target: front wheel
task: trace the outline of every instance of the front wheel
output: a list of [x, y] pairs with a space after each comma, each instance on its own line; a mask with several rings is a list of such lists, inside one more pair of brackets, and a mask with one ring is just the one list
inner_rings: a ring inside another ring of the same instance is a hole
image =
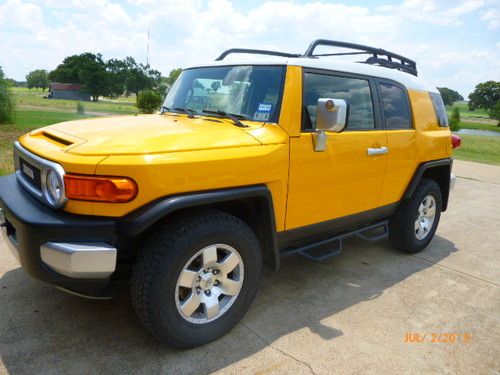
[[235, 217], [219, 211], [196, 211], [180, 216], [170, 225], [153, 233], [136, 262], [131, 280], [131, 292], [134, 308], [143, 325], [160, 341], [177, 348], [189, 348], [205, 344], [218, 338], [233, 328], [245, 314], [254, 298], [260, 281], [262, 268], [262, 258], [257, 238], [247, 224]]
[[433, 237], [437, 228], [440, 218], [442, 204], [441, 191], [439, 185], [433, 180], [423, 178], [419, 184], [411, 198], [402, 202], [395, 214], [391, 217], [389, 225], [389, 238], [392, 244], [399, 250], [411, 253], [417, 253], [423, 250], [429, 244]]

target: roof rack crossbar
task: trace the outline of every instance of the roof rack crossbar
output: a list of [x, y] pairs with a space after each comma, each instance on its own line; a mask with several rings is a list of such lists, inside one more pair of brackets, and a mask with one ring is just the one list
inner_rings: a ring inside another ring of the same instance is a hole
[[240, 53], [249, 54], [269, 55], [273, 56], [290, 57], [298, 57], [301, 55], [299, 54], [295, 54], [276, 51], [264, 50], [253, 49], [233, 48], [234, 49], [229, 49], [223, 52], [220, 56], [215, 59], [215, 61], [220, 61], [230, 54]]
[[[310, 44], [304, 55], [306, 57], [315, 58], [313, 57], [335, 55], [337, 54], [327, 54], [315, 55], [314, 50], [319, 46], [326, 46], [346, 48], [362, 51], [367, 54], [372, 54], [372, 57], [368, 58], [364, 63], [371, 64], [377, 64], [383, 67], [400, 70], [408, 73], [417, 76], [416, 62], [408, 58], [401, 55], [378, 48], [358, 44], [322, 39], [317, 39]], [[401, 60], [399, 62], [392, 61], [393, 59]], [[384, 56], [387, 58], [382, 58], [378, 56]], [[356, 54], [354, 53], [345, 53], [348, 54]]]

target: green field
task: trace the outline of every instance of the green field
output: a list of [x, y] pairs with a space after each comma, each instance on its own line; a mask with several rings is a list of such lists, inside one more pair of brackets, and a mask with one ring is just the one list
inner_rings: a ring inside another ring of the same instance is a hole
[[469, 122], [461, 122], [459, 126], [460, 126], [461, 129], [465, 129], [484, 130], [496, 132], [500, 132], [500, 127], [496, 125], [492, 124], [479, 123]]
[[484, 163], [498, 165], [500, 165], [500, 137], [495, 137], [471, 135], [460, 135], [462, 142], [461, 147], [453, 151], [453, 156], [458, 159]]
[[489, 118], [488, 112], [482, 109], [477, 109], [474, 111], [469, 111], [468, 106], [466, 102], [456, 102], [451, 106], [446, 106], [447, 111], [449, 116], [450, 114], [451, 116], [452, 108], [454, 107], [458, 107], [460, 111], [461, 116], [464, 117], [472, 117], [485, 118]]
[[[22, 88], [16, 87], [12, 89], [15, 97], [16, 104], [18, 108], [28, 108], [32, 107], [57, 109], [69, 111], [76, 111], [76, 106], [79, 101], [48, 99], [43, 97], [48, 95], [48, 91], [42, 92], [42, 90]], [[85, 108], [85, 111], [92, 112], [97, 112], [101, 114], [135, 114], [139, 112], [135, 106], [135, 96], [128, 97], [122, 97], [115, 99], [110, 99], [106, 98], [97, 102], [81, 102]]]

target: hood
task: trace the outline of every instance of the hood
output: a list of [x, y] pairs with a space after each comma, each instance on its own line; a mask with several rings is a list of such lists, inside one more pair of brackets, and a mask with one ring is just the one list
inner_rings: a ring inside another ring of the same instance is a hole
[[256, 126], [245, 128], [236, 127], [230, 120], [199, 117], [195, 119], [191, 119], [184, 115], [144, 115], [86, 119], [61, 123], [33, 131], [30, 135], [35, 137], [41, 134], [48, 138], [65, 145], [66, 152], [81, 155], [109, 155], [144, 154], [188, 151], [217, 148], [225, 148], [260, 145], [259, 137], [252, 136], [252, 132], [262, 127], [261, 123]]

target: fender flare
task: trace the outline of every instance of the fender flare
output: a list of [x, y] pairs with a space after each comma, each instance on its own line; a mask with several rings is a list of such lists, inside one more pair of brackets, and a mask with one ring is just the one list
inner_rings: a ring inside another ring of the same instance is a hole
[[[266, 185], [254, 185], [244, 187], [197, 192], [163, 197], [156, 200], [126, 215], [118, 224], [117, 233], [127, 237], [134, 237], [140, 234], [163, 218], [170, 214], [182, 209], [191, 208], [243, 199], [254, 198], [261, 198], [266, 202], [267, 212], [262, 212], [270, 227], [265, 241], [274, 255], [274, 269], [279, 269], [280, 257], [279, 247], [276, 232], [276, 227], [274, 207], [271, 193]], [[268, 249], [262, 249], [264, 253]]]
[[446, 210], [448, 204], [450, 181], [450, 176], [452, 167], [453, 159], [451, 158], [446, 158], [442, 159], [434, 160], [420, 164], [413, 176], [403, 196], [403, 199], [409, 199], [413, 194], [415, 190], [423, 176], [425, 172], [433, 168], [448, 166], [449, 168], [449, 173], [447, 178], [443, 178], [441, 182], [437, 181], [442, 189], [443, 194], [442, 199], [442, 211]]

